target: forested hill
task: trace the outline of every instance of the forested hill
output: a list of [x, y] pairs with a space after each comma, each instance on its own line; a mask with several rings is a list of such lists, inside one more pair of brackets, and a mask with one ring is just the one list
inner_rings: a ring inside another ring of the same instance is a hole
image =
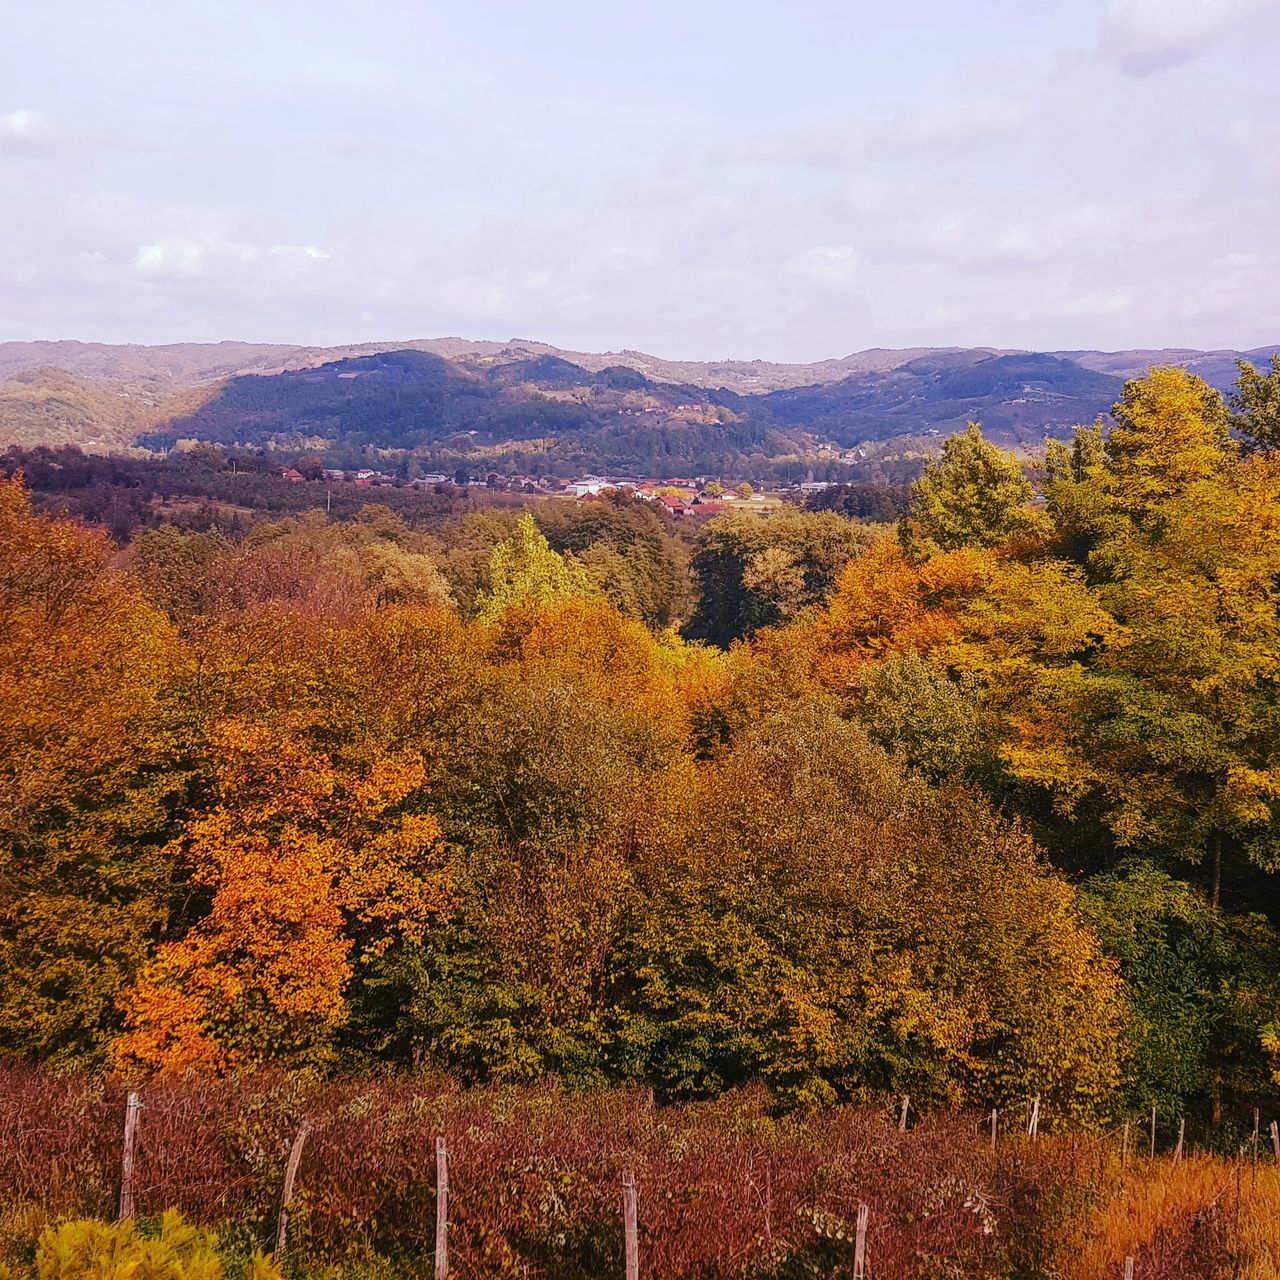
[[764, 398], [764, 410], [778, 422], [797, 426], [846, 446], [933, 430], [949, 434], [978, 419], [991, 434], [1014, 443], [1039, 443], [1044, 436], [1095, 418], [1119, 398], [1124, 379], [1056, 356], [1032, 353], [994, 355], [984, 351], [930, 353], [893, 369], [856, 374], [837, 382], [779, 391]]
[[140, 439], [142, 444], [163, 448], [185, 439], [292, 448], [327, 446], [350, 452], [369, 447], [444, 451], [460, 456], [511, 451], [507, 446], [522, 444], [576, 463], [606, 463], [615, 468], [635, 467], [655, 456], [685, 461], [718, 453], [779, 455], [798, 446], [735, 394], [655, 382], [624, 366], [591, 372], [558, 357], [541, 356], [474, 369], [426, 352], [402, 350], [332, 362], [316, 368], [231, 378], [195, 412], [178, 417]]
[[148, 348], [71, 343], [0, 343], [0, 444], [74, 443], [100, 449], [136, 444], [156, 450], [193, 439], [290, 452], [319, 451], [345, 463], [374, 450], [408, 452], [435, 467], [674, 474], [692, 472], [754, 478], [808, 472], [837, 479], [840, 465], [876, 469], [875, 479], [889, 479], [970, 420], [978, 420], [1002, 444], [1038, 448], [1046, 435], [1060, 435], [1109, 411], [1128, 379], [1154, 364], [1182, 364], [1224, 390], [1233, 381], [1237, 357], [1265, 365], [1271, 348], [1248, 351], [1013, 352], [981, 348], [874, 350], [808, 365], [672, 362], [634, 352], [588, 354], [519, 341], [503, 344], [445, 339], [413, 342], [391, 349], [368, 346], [326, 349], [229, 343]]

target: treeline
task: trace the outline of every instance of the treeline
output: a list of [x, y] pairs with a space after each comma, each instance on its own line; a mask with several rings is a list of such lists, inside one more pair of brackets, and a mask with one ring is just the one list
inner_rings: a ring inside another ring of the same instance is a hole
[[439, 491], [390, 487], [368, 488], [343, 483], [324, 488], [281, 480], [279, 460], [251, 451], [229, 455], [214, 447], [202, 446], [161, 457], [86, 454], [74, 446], [22, 448], [14, 447], [0, 454], [0, 471], [10, 475], [21, 472], [38, 508], [49, 513], [63, 513], [104, 528], [119, 543], [128, 543], [137, 533], [165, 525], [192, 532], [218, 532], [231, 537], [243, 536], [258, 522], [320, 509], [340, 520], [353, 520], [372, 499], [418, 529], [437, 526], [450, 516], [492, 499], [442, 486]]
[[909, 1094], [921, 1103], [1017, 1104], [1040, 1093], [1048, 1122], [1095, 1121], [1131, 1105], [1215, 1115], [1275, 1095], [1280, 1064], [1280, 941], [1274, 917], [1280, 475], [1272, 380], [1242, 384], [1234, 425], [1218, 393], [1178, 370], [1128, 385], [1109, 436], [1092, 427], [1048, 454], [1037, 494], [1018, 463], [972, 432], [951, 441], [915, 487], [909, 519], [878, 531], [828, 512], [713, 520], [692, 550], [697, 602], [680, 595], [683, 567], [662, 518], [623, 500], [531, 516], [469, 515], [442, 529], [415, 529], [386, 509], [335, 522], [318, 515], [266, 523], [241, 539], [169, 528], [140, 536], [123, 556], [100, 532], [33, 513], [21, 479], [5, 481], [0, 502], [0, 634], [1, 1049], [14, 1056], [142, 1074], [250, 1068], [440, 1068], [465, 1081], [639, 1082], [664, 1099], [706, 1096], [762, 1079], [784, 1107]]

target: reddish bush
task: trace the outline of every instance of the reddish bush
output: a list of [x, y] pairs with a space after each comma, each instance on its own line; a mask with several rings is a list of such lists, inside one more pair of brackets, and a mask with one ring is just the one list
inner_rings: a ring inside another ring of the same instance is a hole
[[[764, 1093], [735, 1094], [710, 1103], [656, 1109], [642, 1092], [564, 1093], [551, 1089], [461, 1091], [442, 1081], [404, 1078], [321, 1083], [262, 1074], [234, 1080], [157, 1081], [143, 1090], [135, 1195], [141, 1215], [176, 1207], [190, 1220], [271, 1244], [287, 1151], [304, 1117], [311, 1123], [291, 1214], [292, 1258], [306, 1268], [374, 1255], [418, 1272], [435, 1234], [435, 1137], [445, 1134], [450, 1154], [452, 1275], [477, 1280], [506, 1276], [589, 1280], [622, 1273], [621, 1173], [633, 1168], [639, 1188], [643, 1273], [654, 1280], [717, 1280], [732, 1277], [835, 1277], [851, 1274], [853, 1226], [860, 1202], [870, 1205], [869, 1251], [873, 1276], [890, 1280], [957, 1275], [973, 1277], [1036, 1273], [1044, 1262], [1045, 1229], [1088, 1193], [1102, 1164], [1096, 1148], [1065, 1138], [1009, 1142], [994, 1161], [972, 1118], [952, 1113], [925, 1120], [907, 1134], [875, 1110], [838, 1109], [809, 1118], [772, 1118]], [[116, 1205], [124, 1088], [99, 1081], [11, 1070], [0, 1073], [0, 1200], [8, 1207], [39, 1203], [56, 1215], [109, 1215]]]

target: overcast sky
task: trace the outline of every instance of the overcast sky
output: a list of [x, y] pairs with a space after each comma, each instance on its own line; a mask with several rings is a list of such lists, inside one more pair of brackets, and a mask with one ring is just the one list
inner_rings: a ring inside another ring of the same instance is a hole
[[0, 52], [0, 339], [352, 341], [434, 336], [529, 337], [587, 350], [637, 348], [672, 357], [814, 359], [872, 346], [947, 344], [1052, 348], [1184, 345], [1246, 348], [1280, 340], [1280, 0], [653, 0], [625, 6], [590, 0], [438, 0], [44, 0], [7, 6]]

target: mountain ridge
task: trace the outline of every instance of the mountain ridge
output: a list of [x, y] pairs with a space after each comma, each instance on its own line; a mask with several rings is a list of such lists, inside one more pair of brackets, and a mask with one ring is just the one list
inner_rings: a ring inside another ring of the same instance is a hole
[[0, 379], [44, 366], [96, 380], [119, 382], [150, 379], [185, 386], [250, 373], [272, 373], [392, 350], [419, 350], [464, 363], [504, 363], [536, 355], [554, 355], [595, 373], [609, 366], [632, 367], [652, 379], [749, 393], [836, 381], [853, 374], [888, 371], [925, 355], [979, 352], [992, 356], [1041, 354], [1066, 359], [1119, 376], [1135, 376], [1153, 362], [1209, 366], [1217, 376], [1238, 356], [1259, 360], [1280, 346], [1249, 349], [1138, 348], [1109, 351], [1086, 349], [1036, 351], [1030, 348], [923, 346], [899, 348], [874, 347], [809, 362], [789, 362], [760, 359], [676, 360], [636, 350], [586, 352], [529, 339], [477, 340], [451, 336], [329, 345], [224, 341], [214, 343], [118, 344], [83, 342], [75, 339], [0, 342]]
[[1224, 390], [1234, 379], [1238, 357], [1263, 363], [1273, 349], [1201, 351], [1187, 348], [1041, 352], [986, 347], [874, 348], [804, 365], [759, 361], [681, 362], [633, 351], [581, 353], [530, 340], [480, 341], [452, 337], [386, 345], [375, 343], [317, 347], [232, 342], [154, 346], [68, 342], [0, 343], [0, 444], [78, 444], [92, 449], [165, 448], [200, 440], [285, 453], [317, 452], [350, 459], [375, 453], [412, 456], [432, 468], [679, 473], [692, 471], [760, 476], [819, 465], [839, 476], [837, 464], [918, 461], [943, 437], [976, 419], [1001, 444], [1028, 449], [1108, 412], [1129, 378], [1155, 363], [1180, 363]]

